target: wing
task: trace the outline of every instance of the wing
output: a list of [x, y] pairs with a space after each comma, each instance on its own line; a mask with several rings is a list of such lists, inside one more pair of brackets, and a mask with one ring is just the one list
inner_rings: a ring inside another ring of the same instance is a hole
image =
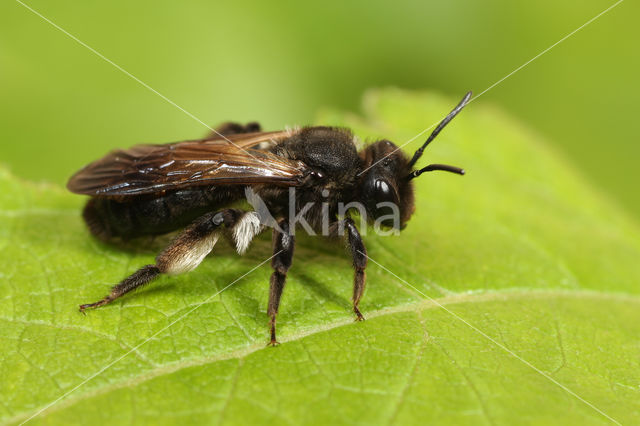
[[308, 172], [307, 166], [301, 161], [287, 159], [264, 150], [264, 144], [274, 144], [279, 139], [290, 136], [290, 131], [242, 134], [230, 136], [229, 140], [215, 139], [189, 141], [160, 145], [138, 145], [126, 150], [116, 150], [85, 167], [72, 176], [67, 185], [68, 189], [74, 193], [105, 197], [138, 195], [199, 185], [224, 185], [263, 184], [268, 183], [283, 186], [299, 186]]

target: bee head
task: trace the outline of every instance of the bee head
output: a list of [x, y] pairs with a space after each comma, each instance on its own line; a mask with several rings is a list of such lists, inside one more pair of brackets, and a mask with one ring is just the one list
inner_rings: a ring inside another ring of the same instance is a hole
[[424, 143], [414, 154], [410, 160], [393, 142], [385, 140], [378, 141], [366, 147], [362, 153], [364, 168], [361, 173], [360, 190], [360, 199], [364, 203], [369, 221], [387, 227], [394, 228], [399, 230], [403, 229], [415, 210], [412, 180], [425, 172], [439, 170], [464, 175], [465, 171], [458, 167], [440, 164], [431, 164], [420, 169], [414, 169], [415, 165], [427, 146], [454, 117], [461, 111], [471, 98], [472, 93], [468, 92], [461, 101], [439, 124]]
[[403, 229], [414, 210], [414, 198], [412, 182], [406, 178], [410, 172], [409, 159], [396, 145], [387, 140], [381, 140], [366, 147], [362, 152], [365, 167], [360, 179], [360, 199], [366, 210], [368, 221], [388, 228]]

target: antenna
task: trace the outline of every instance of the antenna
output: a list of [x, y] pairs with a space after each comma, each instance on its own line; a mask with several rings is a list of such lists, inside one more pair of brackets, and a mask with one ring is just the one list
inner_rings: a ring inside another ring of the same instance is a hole
[[469, 91], [455, 108], [442, 120], [431, 134], [423, 145], [414, 153], [413, 157], [409, 163], [409, 167], [413, 167], [417, 161], [422, 155], [424, 150], [429, 144], [441, 131], [466, 105], [469, 101], [472, 95], [472, 91]]
[[457, 167], [449, 165], [439, 164], [431, 164], [419, 170], [416, 170], [412, 172], [407, 176], [407, 180], [410, 180], [419, 176], [424, 172], [437, 171], [445, 171], [462, 175], [466, 173], [464, 169]]

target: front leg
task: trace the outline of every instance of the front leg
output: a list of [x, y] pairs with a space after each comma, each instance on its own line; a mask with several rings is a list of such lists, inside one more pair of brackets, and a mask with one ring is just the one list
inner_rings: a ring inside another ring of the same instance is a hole
[[278, 312], [279, 305], [286, 279], [287, 272], [291, 265], [293, 257], [295, 242], [294, 236], [289, 233], [289, 225], [287, 220], [283, 220], [279, 222], [280, 231], [274, 228], [273, 235], [273, 246], [274, 256], [271, 263], [274, 270], [270, 279], [270, 286], [268, 310], [268, 314], [270, 318], [270, 341], [269, 345], [274, 346], [279, 344], [276, 339], [276, 316]]
[[347, 218], [342, 221], [347, 232], [349, 246], [350, 248], [353, 261], [354, 275], [353, 302], [353, 310], [356, 315], [356, 321], [365, 320], [359, 309], [358, 305], [365, 289], [366, 277], [365, 270], [367, 263], [366, 249], [362, 239], [354, 222], [351, 218]]

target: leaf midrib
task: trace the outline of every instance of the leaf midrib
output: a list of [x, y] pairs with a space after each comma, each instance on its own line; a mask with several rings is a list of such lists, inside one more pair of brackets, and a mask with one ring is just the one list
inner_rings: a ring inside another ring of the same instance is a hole
[[[443, 306], [456, 304], [519, 300], [524, 298], [537, 300], [554, 298], [604, 300], [616, 302], [623, 302], [640, 303], [640, 296], [626, 293], [607, 293], [589, 290], [533, 290], [525, 288], [495, 291], [459, 293], [436, 299], [426, 299], [416, 302], [367, 312], [366, 317], [370, 319], [393, 314], [411, 312], [418, 312]], [[74, 405], [84, 400], [103, 395], [112, 391], [140, 384], [161, 376], [171, 374], [186, 368], [211, 364], [216, 362], [234, 359], [242, 359], [261, 350], [273, 350], [261, 342], [252, 344], [237, 350], [211, 357], [194, 358], [157, 367], [143, 374], [116, 383], [112, 383], [71, 398], [65, 399], [48, 409], [47, 412], [55, 412]], [[340, 320], [306, 329], [280, 339], [282, 343], [296, 341], [320, 333], [342, 327], [357, 324], [350, 318], [345, 318]], [[46, 404], [31, 411], [17, 414], [6, 420], [7, 423], [15, 423], [30, 417], [46, 406]], [[42, 326], [57, 327], [56, 325], [39, 322], [22, 322]], [[13, 319], [4, 319], [9, 321]]]

